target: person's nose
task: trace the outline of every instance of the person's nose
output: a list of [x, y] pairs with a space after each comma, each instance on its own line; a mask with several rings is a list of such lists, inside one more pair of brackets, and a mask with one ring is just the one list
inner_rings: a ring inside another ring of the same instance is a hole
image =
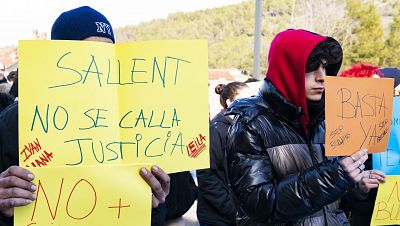
[[325, 77], [326, 77], [326, 73], [325, 68], [321, 67], [319, 67], [316, 72], [315, 74], [315, 78], [316, 82], [324, 83]]

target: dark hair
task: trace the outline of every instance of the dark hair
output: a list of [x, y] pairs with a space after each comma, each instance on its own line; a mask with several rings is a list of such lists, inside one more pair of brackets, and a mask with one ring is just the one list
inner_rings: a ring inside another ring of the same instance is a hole
[[253, 77], [251, 77], [249, 78], [245, 81], [243, 82], [245, 83], [256, 82], [261, 81]]
[[10, 95], [14, 97], [18, 97], [18, 69], [16, 72], [16, 75], [14, 79], [13, 83], [9, 92]]
[[323, 64], [323, 60], [327, 61], [326, 62], [327, 68], [327, 75], [336, 75], [340, 67], [342, 59], [342, 49], [339, 43], [335, 40], [329, 37], [328, 39], [316, 45], [310, 54], [307, 60], [306, 67], [306, 73], [314, 71], [318, 69], [321, 64]]
[[232, 82], [225, 85], [224, 84], [220, 84], [215, 87], [215, 92], [220, 95], [220, 104], [226, 109], [228, 106], [226, 102], [229, 98], [230, 101], [233, 101], [237, 95], [238, 95], [240, 90], [244, 88], [248, 88], [248, 85], [242, 82]]
[[14, 82], [14, 81], [18, 74], [18, 71], [11, 71], [7, 76], [7, 80], [10, 82]]

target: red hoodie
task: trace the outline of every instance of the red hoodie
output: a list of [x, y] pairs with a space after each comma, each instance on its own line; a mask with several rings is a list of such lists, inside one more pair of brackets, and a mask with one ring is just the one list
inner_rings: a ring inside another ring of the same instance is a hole
[[315, 46], [320, 43], [328, 39], [328, 37], [321, 36], [304, 30], [286, 30], [276, 35], [271, 44], [268, 57], [268, 62], [269, 66], [266, 76], [266, 80], [271, 82], [289, 102], [303, 109], [303, 114], [301, 118], [301, 122], [306, 133], [308, 133], [307, 127], [309, 120], [306, 101], [305, 84], [306, 63], [309, 56]]

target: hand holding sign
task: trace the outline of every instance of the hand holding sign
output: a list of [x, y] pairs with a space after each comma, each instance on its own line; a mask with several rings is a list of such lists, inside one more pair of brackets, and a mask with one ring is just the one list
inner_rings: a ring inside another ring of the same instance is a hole
[[368, 158], [367, 150], [366, 149], [362, 149], [347, 158], [343, 158], [340, 162], [340, 164], [343, 169], [352, 180], [356, 183], [357, 183], [361, 180], [363, 173], [363, 169], [365, 168], [364, 163]]
[[18, 166], [11, 166], [5, 171], [0, 174], [0, 212], [4, 215], [9, 217], [13, 216], [14, 211], [14, 207], [23, 206], [30, 204], [35, 198], [34, 193], [37, 187], [31, 182], [34, 178], [33, 174], [29, 171]]
[[140, 174], [144, 180], [148, 183], [152, 190], [152, 208], [156, 208], [160, 204], [165, 202], [165, 200], [169, 193], [170, 187], [170, 177], [163, 170], [156, 166], [153, 166], [150, 173], [145, 167], [140, 170]]
[[376, 170], [369, 170], [363, 172], [362, 178], [359, 183], [358, 186], [358, 187], [362, 192], [367, 193], [373, 188], [378, 188], [379, 184], [385, 182], [386, 178], [386, 176], [383, 172]]

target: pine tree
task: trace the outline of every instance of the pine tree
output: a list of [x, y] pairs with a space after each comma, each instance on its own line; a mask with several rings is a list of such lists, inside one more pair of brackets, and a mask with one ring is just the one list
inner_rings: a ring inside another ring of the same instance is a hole
[[384, 31], [381, 25], [381, 19], [374, 4], [370, 2], [363, 3], [359, 0], [347, 0], [346, 15], [353, 24], [348, 25], [352, 27], [352, 36], [349, 47], [344, 49], [344, 65], [348, 66], [360, 62], [370, 63], [376, 65], [380, 65], [384, 57]]
[[384, 64], [384, 66], [393, 67], [399, 67], [400, 69], [400, 0], [396, 3], [394, 12], [396, 13], [394, 16], [392, 24], [391, 23], [390, 33], [386, 41], [386, 58]]

